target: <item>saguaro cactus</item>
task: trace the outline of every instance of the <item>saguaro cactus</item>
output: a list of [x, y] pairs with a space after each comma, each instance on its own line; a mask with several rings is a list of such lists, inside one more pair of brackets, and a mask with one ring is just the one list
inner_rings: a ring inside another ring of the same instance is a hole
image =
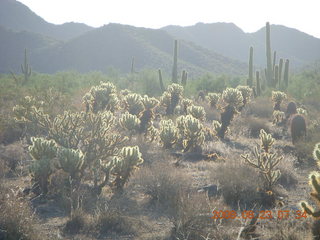
[[266, 51], [267, 63], [266, 78], [268, 86], [272, 86], [272, 78], [273, 74], [271, 54], [271, 48], [270, 31], [270, 25], [268, 21], [266, 24]]
[[289, 60], [287, 59], [285, 63], [284, 74], [284, 80], [285, 88], [287, 88], [289, 84]]
[[24, 76], [24, 80], [23, 84], [26, 84], [28, 82], [29, 78], [31, 75], [32, 71], [30, 66], [29, 65], [27, 57], [27, 49], [25, 49], [24, 56], [24, 62], [25, 63], [21, 64], [21, 70]]
[[261, 84], [259, 75], [259, 71], [256, 71], [256, 90], [257, 96], [261, 96]]
[[161, 69], [158, 69], [158, 73], [160, 86], [162, 92], [166, 91], [165, 90], [165, 88], [163, 82], [162, 74]]
[[184, 88], [186, 86], [188, 77], [188, 74], [186, 70], [183, 70], [182, 73], [181, 84]]
[[178, 69], [177, 65], [178, 59], [178, 42], [176, 39], [174, 42], [174, 51], [173, 62], [172, 79], [172, 83], [178, 83]]
[[254, 86], [253, 85], [253, 47], [250, 47], [249, 62], [249, 73], [247, 85], [250, 87]]

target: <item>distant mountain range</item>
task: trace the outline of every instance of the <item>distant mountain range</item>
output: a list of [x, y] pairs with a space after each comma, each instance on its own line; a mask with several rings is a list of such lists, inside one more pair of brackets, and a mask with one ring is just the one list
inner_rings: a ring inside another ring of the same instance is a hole
[[[16, 0], [0, 0], [0, 73], [7, 73], [11, 70], [16, 72], [20, 71], [20, 64], [23, 60], [24, 48], [28, 49], [30, 64], [35, 71], [49, 73], [67, 70], [76, 70], [82, 72], [98, 70], [105, 71], [112, 66], [124, 72], [129, 72], [131, 67], [131, 58], [135, 57], [135, 67], [138, 71], [144, 68], [160, 68], [169, 73], [172, 67], [172, 56], [174, 39], [179, 39], [179, 71], [186, 69], [191, 75], [198, 75], [207, 72], [233, 74], [246, 74], [249, 47], [254, 46], [255, 64], [263, 66], [265, 57], [264, 43], [265, 38], [263, 29], [251, 34], [245, 33], [239, 28], [233, 24], [222, 23], [206, 24], [201, 23], [188, 27], [170, 26], [157, 30], [118, 24], [109, 24], [99, 28], [93, 28], [84, 24], [74, 23], [67, 23], [60, 25], [51, 24], [35, 14], [26, 6]], [[297, 66], [308, 64], [315, 60], [320, 59], [320, 39], [314, 38], [297, 30], [281, 26], [271, 25], [272, 47], [277, 50], [279, 57], [289, 58]]]
[[[265, 43], [265, 27], [253, 33], [245, 33], [233, 23], [215, 23], [209, 24], [199, 23], [195, 25], [187, 27], [175, 26], [169, 26], [161, 28], [177, 38], [193, 42], [196, 44], [214, 51], [227, 57], [247, 62], [248, 59], [250, 45], [254, 47], [254, 61], [256, 65], [265, 66], [266, 62]], [[314, 61], [320, 59], [320, 39], [314, 37], [294, 29], [279, 25], [271, 25], [271, 48], [276, 51], [278, 57], [290, 59], [293, 66], [299, 67]]]

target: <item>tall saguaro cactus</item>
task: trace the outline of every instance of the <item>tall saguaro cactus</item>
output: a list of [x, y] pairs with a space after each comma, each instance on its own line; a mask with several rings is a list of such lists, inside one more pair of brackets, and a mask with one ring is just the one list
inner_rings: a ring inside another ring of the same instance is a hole
[[271, 54], [271, 48], [270, 31], [270, 25], [268, 21], [266, 24], [266, 50], [267, 64], [267, 68], [266, 75], [267, 83], [270, 87], [272, 84], [272, 78], [273, 74]]
[[178, 72], [177, 68], [178, 54], [178, 42], [179, 41], [175, 40], [174, 45], [174, 53], [173, 62], [172, 79], [172, 83], [178, 83]]
[[287, 59], [285, 63], [284, 74], [284, 83], [286, 88], [288, 87], [289, 81], [289, 60]]
[[28, 82], [30, 75], [31, 77], [32, 70], [31, 72], [31, 68], [28, 63], [27, 54], [27, 49], [25, 49], [24, 56], [24, 62], [25, 63], [21, 64], [21, 70], [24, 75], [24, 82], [23, 84], [27, 83], [27, 80]]
[[249, 76], [247, 84], [250, 87], [252, 87], [253, 83], [253, 47], [250, 47], [249, 62]]

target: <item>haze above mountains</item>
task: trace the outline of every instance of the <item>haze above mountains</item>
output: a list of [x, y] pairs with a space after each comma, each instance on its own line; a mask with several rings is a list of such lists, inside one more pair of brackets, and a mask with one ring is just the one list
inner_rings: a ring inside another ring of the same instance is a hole
[[[233, 23], [215, 23], [209, 24], [199, 23], [191, 27], [169, 26], [159, 29], [139, 28], [127, 25], [115, 24], [109, 24], [99, 28], [95, 28], [79, 23], [67, 23], [60, 25], [56, 25], [49, 23], [34, 13], [26, 6], [16, 0], [0, 0], [0, 72], [7, 73], [11, 70], [17, 72], [23, 60], [24, 49], [27, 48], [29, 53], [29, 60], [33, 69], [38, 72], [53, 73], [57, 71], [72, 70], [83, 72], [98, 70], [105, 71], [112, 66], [124, 72], [129, 72], [131, 67], [131, 58], [135, 57], [135, 67], [138, 71], [144, 68], [160, 68], [170, 73], [172, 65], [173, 39], [179, 39], [179, 70], [186, 69], [192, 76], [207, 72], [233, 74], [245, 74], [247, 70], [248, 55], [250, 46], [254, 46], [254, 64], [258, 67], [265, 65], [265, 27], [254, 33], [245, 33]], [[311, 36], [298, 30], [278, 25], [271, 25], [271, 37], [272, 49], [277, 51], [277, 57], [289, 58], [291, 66], [295, 68], [309, 64], [320, 59], [320, 39]]]

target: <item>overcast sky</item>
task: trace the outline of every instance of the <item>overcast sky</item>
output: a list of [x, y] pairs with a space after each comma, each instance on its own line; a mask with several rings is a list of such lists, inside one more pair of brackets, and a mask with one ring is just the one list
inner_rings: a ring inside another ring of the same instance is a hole
[[314, 0], [222, 0], [160, 0], [156, 1], [152, 0], [19, 0], [47, 21], [52, 23], [59, 24], [72, 21], [85, 23], [94, 27], [98, 27], [111, 22], [151, 28], [159, 28], [168, 25], [179, 25], [184, 26], [193, 25], [198, 22], [210, 23], [217, 22], [233, 22], [246, 32], [253, 32], [264, 26], [267, 21], [273, 24], [279, 24], [294, 28], [314, 36], [320, 38], [320, 16], [319, 12], [320, 0]]

